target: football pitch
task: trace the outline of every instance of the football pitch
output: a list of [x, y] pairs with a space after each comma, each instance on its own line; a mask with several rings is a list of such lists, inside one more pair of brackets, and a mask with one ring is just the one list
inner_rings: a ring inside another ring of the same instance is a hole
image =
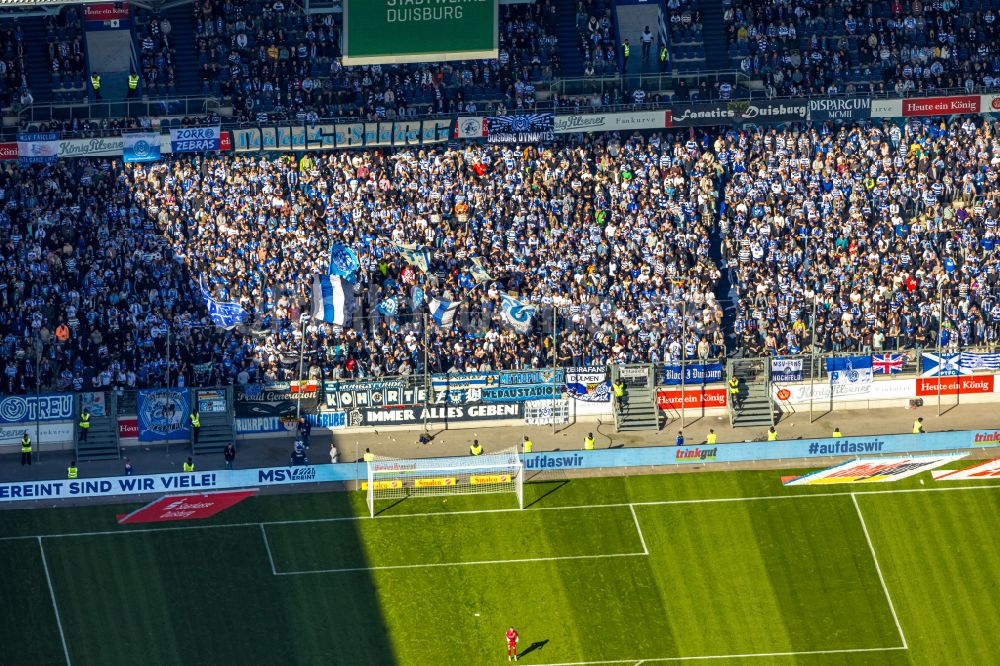
[[167, 525], [118, 527], [114, 515], [136, 508], [132, 505], [0, 512], [1, 664], [440, 664], [471, 665], [505, 662], [504, 629], [513, 624], [521, 634], [521, 664], [644, 664], [704, 661], [725, 664], [997, 664], [1000, 611], [995, 589], [1000, 570], [1000, 486], [936, 483], [927, 474], [896, 484], [785, 488], [777, 470], [546, 481], [525, 484], [525, 510], [519, 511], [512, 495], [413, 499], [382, 506], [377, 519], [369, 518], [362, 493], [308, 493], [256, 497], [211, 520]]

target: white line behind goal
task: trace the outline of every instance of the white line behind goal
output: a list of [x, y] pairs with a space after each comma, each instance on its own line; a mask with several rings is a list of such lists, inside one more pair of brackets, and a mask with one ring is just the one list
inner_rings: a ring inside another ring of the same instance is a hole
[[516, 494], [519, 508], [523, 509], [523, 467], [515, 446], [499, 452], [475, 456], [441, 459], [403, 459], [377, 456], [375, 460], [367, 465], [367, 481], [363, 489], [367, 491], [367, 501], [371, 516], [375, 517], [375, 502], [379, 500], [426, 496], [438, 496], [505, 493], [510, 492]]

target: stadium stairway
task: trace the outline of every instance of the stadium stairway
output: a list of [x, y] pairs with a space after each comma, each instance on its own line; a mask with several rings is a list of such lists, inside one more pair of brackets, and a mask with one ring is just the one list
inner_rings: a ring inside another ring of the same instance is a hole
[[706, 70], [725, 70], [734, 68], [734, 64], [729, 56], [727, 30], [723, 18], [723, 5], [721, 0], [702, 0], [701, 8], [702, 24], [702, 37], [704, 45], [706, 60]]
[[193, 96], [202, 94], [202, 87], [199, 76], [199, 70], [191, 4], [182, 4], [162, 11], [161, 15], [170, 21], [172, 28], [170, 37], [175, 51], [175, 61], [174, 66], [177, 94], [181, 96]]
[[22, 17], [15, 22], [22, 27], [24, 36], [26, 71], [29, 84], [33, 98], [38, 103], [48, 103], [53, 101], [53, 82], [48, 51], [49, 38], [42, 17]]
[[[213, 454], [220, 454], [228, 444], [235, 441], [235, 430], [232, 412], [228, 411], [219, 413], [204, 412], [198, 413], [201, 424], [198, 442], [191, 441], [192, 455]], [[227, 402], [231, 404], [231, 400]]]
[[[622, 378], [626, 386], [624, 399], [620, 410], [616, 415], [615, 423], [617, 432], [659, 430], [660, 424], [660, 411], [656, 403], [655, 388], [655, 372], [651, 366], [647, 366], [645, 371], [646, 376]], [[618, 379], [621, 369], [617, 367], [613, 370], [613, 381]]]
[[583, 76], [583, 60], [580, 53], [579, 44], [579, 35], [576, 25], [576, 5], [574, 0], [555, 0], [556, 13], [559, 18], [557, 31], [559, 59], [562, 76], [568, 78], [579, 77]]
[[733, 359], [730, 364], [730, 376], [736, 376], [740, 381], [740, 395], [742, 399], [739, 409], [732, 406], [732, 427], [770, 427], [778, 420], [780, 413], [775, 405], [773, 414], [767, 379], [767, 370], [763, 364], [768, 360], [754, 359]]
[[80, 442], [79, 437], [79, 416], [82, 410], [81, 400], [77, 398], [75, 408], [78, 420], [74, 426], [77, 435], [76, 448], [76, 458], [77, 462], [104, 460], [118, 460], [120, 456], [120, 447], [117, 417], [117, 399], [113, 391], [106, 394], [107, 401], [104, 416], [91, 415], [87, 441]]

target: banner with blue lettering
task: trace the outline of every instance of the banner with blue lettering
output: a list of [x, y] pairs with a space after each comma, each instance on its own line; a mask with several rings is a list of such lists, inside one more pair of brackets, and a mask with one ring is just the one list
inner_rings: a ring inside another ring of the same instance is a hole
[[57, 161], [59, 152], [59, 141], [62, 136], [58, 133], [21, 133], [17, 134], [18, 156], [20, 163], [45, 163]]
[[170, 130], [171, 149], [173, 153], [202, 152], [218, 151], [220, 147], [220, 141], [221, 133], [220, 126], [206, 127], [175, 128]]
[[138, 441], [158, 441], [191, 439], [190, 419], [190, 393], [188, 388], [173, 388], [171, 389], [152, 389], [139, 391], [137, 408], [138, 416]]
[[160, 157], [160, 134], [156, 132], [135, 132], [122, 134], [123, 146], [123, 161], [127, 163], [141, 163], [158, 161]]
[[771, 381], [777, 383], [788, 383], [799, 382], [803, 380], [803, 359], [799, 358], [790, 359], [786, 358], [773, 358], [771, 361]]
[[[684, 384], [696, 384], [722, 382], [724, 373], [722, 363], [684, 363]], [[660, 380], [660, 385], [681, 385], [681, 363], [665, 363]]]
[[59, 393], [57, 394], [43, 394], [39, 396], [11, 396], [0, 398], [0, 423], [19, 423], [39, 421], [50, 421], [71, 420], [75, 419], [73, 395], [69, 393]]

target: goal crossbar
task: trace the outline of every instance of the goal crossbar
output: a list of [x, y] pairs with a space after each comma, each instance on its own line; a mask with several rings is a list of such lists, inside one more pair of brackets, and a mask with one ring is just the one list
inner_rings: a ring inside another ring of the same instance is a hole
[[375, 502], [384, 499], [398, 499], [417, 496], [439, 496], [502, 493], [510, 492], [516, 494], [519, 508], [523, 508], [523, 467], [516, 448], [512, 447], [499, 452], [477, 456], [437, 459], [404, 459], [379, 456], [367, 465], [367, 481], [364, 487], [371, 516], [375, 516]]

